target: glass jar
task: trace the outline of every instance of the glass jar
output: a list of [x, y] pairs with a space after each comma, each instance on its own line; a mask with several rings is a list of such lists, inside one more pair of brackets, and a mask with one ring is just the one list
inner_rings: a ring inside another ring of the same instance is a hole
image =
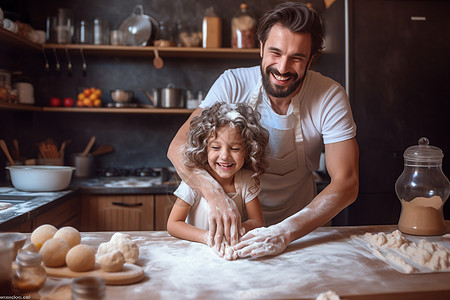
[[73, 279], [72, 284], [72, 299], [83, 300], [105, 299], [105, 281], [103, 278], [95, 276], [83, 276], [85, 277], [80, 277]]
[[236, 13], [232, 19], [231, 24], [231, 44], [232, 48], [255, 48], [256, 36], [256, 29], [257, 21], [255, 17], [249, 12], [247, 4], [243, 3], [240, 6], [240, 10]]
[[443, 206], [450, 193], [450, 185], [449, 181], [442, 171], [442, 166], [443, 152], [439, 148], [429, 145], [429, 140], [423, 136], [418, 142], [418, 146], [412, 146], [407, 149], [404, 154], [404, 170], [396, 182], [395, 187], [396, 193], [402, 204], [402, 209], [398, 224], [399, 230], [404, 233], [416, 235], [440, 235], [445, 233], [446, 228], [443, 215]]
[[17, 268], [15, 272], [13, 278], [13, 284], [15, 288], [21, 291], [26, 292], [38, 290], [45, 283], [47, 276], [46, 272], [42, 264], [42, 258], [40, 254], [36, 252], [32, 252], [27, 250], [19, 250], [16, 258], [16, 262]]

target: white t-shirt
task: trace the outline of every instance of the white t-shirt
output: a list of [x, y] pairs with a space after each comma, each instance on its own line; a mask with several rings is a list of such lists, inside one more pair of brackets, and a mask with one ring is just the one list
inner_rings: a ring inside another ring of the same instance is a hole
[[[356, 126], [354, 122], [348, 98], [343, 87], [332, 79], [313, 71], [308, 71], [300, 92], [295, 96], [299, 103], [300, 119], [303, 135], [304, 163], [299, 164], [307, 167], [299, 174], [303, 174], [299, 180], [287, 177], [291, 175], [277, 175], [284, 186], [278, 188], [268, 181], [271, 177], [263, 175], [261, 179], [261, 187], [262, 191], [259, 197], [267, 224], [276, 223], [300, 210], [312, 201], [315, 195], [315, 189], [312, 172], [318, 169], [322, 150], [324, 144], [334, 143], [350, 139], [356, 136]], [[210, 106], [219, 101], [231, 103], [242, 102], [249, 102], [261, 78], [260, 65], [256, 67], [232, 69], [225, 71], [214, 83], [200, 107], [205, 108]], [[261, 115], [262, 126], [269, 125], [274, 128], [285, 129], [293, 128], [294, 124], [291, 106], [287, 115], [277, 115], [271, 110], [270, 101], [264, 90], [261, 99], [256, 108]], [[294, 137], [288, 147], [283, 143], [276, 143], [277, 138], [269, 137], [270, 151], [269, 156], [277, 159], [281, 158], [286, 162], [286, 148], [294, 147]], [[287, 176], [285, 181], [282, 177]]]
[[[205, 199], [191, 188], [183, 181], [182, 182], [174, 193], [174, 195], [187, 203], [191, 206], [186, 222], [196, 227], [206, 230], [209, 228], [208, 221], [209, 207]], [[235, 174], [234, 183], [236, 193], [227, 194], [235, 203], [240, 213], [242, 222], [243, 222], [247, 219], [247, 215], [245, 207], [245, 204], [255, 199], [260, 192], [260, 188], [251, 177], [253, 173], [246, 169], [241, 169]]]

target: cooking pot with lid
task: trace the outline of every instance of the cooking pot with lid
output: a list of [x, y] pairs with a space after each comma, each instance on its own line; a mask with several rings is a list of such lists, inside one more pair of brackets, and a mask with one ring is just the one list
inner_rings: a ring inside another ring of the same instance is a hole
[[185, 101], [183, 93], [183, 90], [179, 88], [175, 88], [175, 86], [173, 83], [169, 83], [166, 88], [158, 89], [152, 89], [152, 93], [145, 91], [144, 92], [147, 97], [152, 103], [155, 107], [170, 108], [181, 108], [185, 107]]

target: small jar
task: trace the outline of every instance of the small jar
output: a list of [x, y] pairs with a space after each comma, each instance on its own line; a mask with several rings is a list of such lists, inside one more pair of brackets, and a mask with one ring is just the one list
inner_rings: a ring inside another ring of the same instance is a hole
[[72, 284], [72, 299], [81, 300], [92, 300], [105, 299], [105, 281], [103, 278], [95, 276], [83, 276], [85, 277], [80, 277], [73, 279]]
[[449, 181], [442, 171], [442, 166], [443, 152], [439, 148], [429, 145], [429, 140], [423, 136], [418, 142], [418, 145], [409, 147], [404, 154], [404, 170], [396, 182], [395, 187], [396, 193], [402, 204], [402, 209], [398, 225], [400, 231], [407, 234], [418, 235], [442, 235], [446, 230], [443, 214], [443, 206], [450, 193], [450, 185]]
[[23, 292], [27, 292], [34, 291], [40, 289], [45, 282], [47, 277], [46, 272], [42, 264], [42, 256], [38, 253], [25, 250], [19, 250], [16, 259], [17, 270], [14, 273], [13, 280], [13, 284], [15, 288]]

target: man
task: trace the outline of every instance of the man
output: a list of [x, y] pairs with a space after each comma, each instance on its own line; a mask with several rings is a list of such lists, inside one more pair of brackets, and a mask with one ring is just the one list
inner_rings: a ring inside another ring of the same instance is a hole
[[[265, 14], [260, 20], [257, 33], [260, 44], [261, 66], [227, 70], [217, 80], [200, 106], [180, 129], [169, 147], [168, 156], [182, 179], [195, 189], [201, 192], [208, 202], [210, 209], [209, 231], [210, 245], [220, 246], [224, 236], [234, 247], [240, 257], [274, 255], [281, 253], [289, 243], [305, 235], [326, 223], [356, 199], [359, 184], [358, 167], [359, 152], [356, 140], [356, 129], [345, 90], [336, 82], [315, 72], [308, 70], [314, 57], [322, 52], [323, 35], [321, 22], [317, 14], [303, 4], [295, 2], [284, 2]], [[269, 132], [269, 169], [262, 177], [260, 199], [266, 224], [271, 226], [256, 229], [244, 235], [238, 245], [240, 219], [236, 208], [220, 187], [207, 172], [185, 167], [181, 159], [191, 118], [217, 101], [236, 102], [247, 102], [261, 114], [261, 123]], [[325, 159], [331, 183], [317, 196], [312, 172], [317, 169], [323, 145], [325, 145]]]

